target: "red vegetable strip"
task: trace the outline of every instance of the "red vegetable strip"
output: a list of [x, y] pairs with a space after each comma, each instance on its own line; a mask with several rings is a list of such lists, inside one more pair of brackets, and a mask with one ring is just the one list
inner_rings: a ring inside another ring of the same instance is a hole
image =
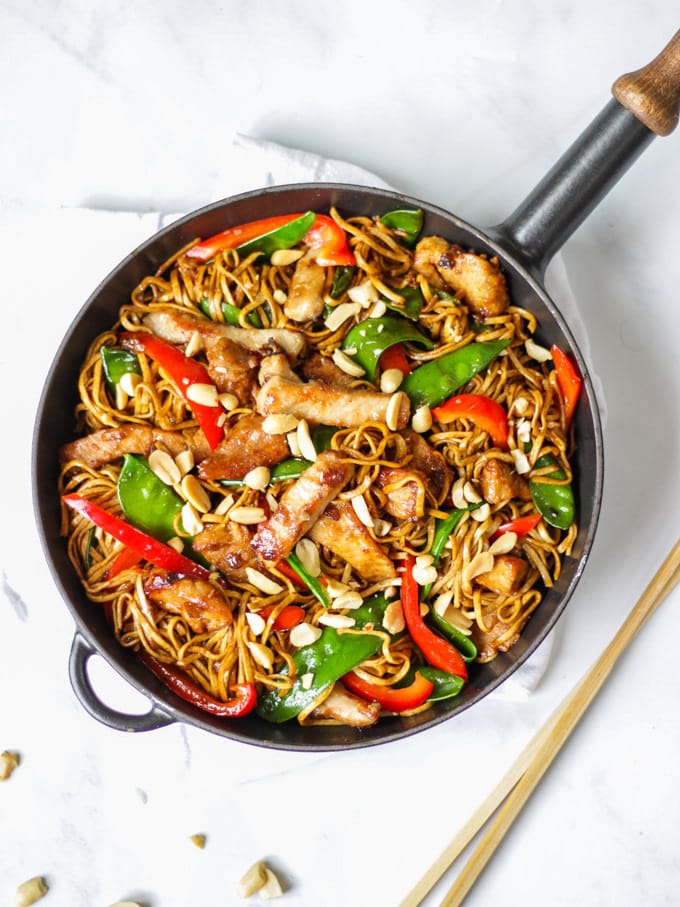
[[423, 704], [430, 696], [434, 688], [433, 683], [417, 673], [412, 684], [402, 688], [394, 688], [368, 682], [352, 671], [341, 677], [342, 682], [351, 692], [368, 701], [376, 701], [384, 708], [393, 712], [401, 712], [414, 709]]
[[557, 383], [564, 409], [566, 426], [569, 426], [578, 401], [582, 385], [582, 379], [578, 374], [574, 365], [567, 355], [556, 345], [552, 345], [550, 350], [556, 371]]
[[411, 637], [422, 653], [428, 663], [432, 666], [448, 672], [467, 680], [468, 676], [466, 664], [462, 657], [455, 647], [429, 629], [424, 622], [420, 611], [419, 588], [413, 576], [413, 569], [416, 559], [410, 554], [406, 559], [404, 569], [402, 573], [401, 599], [404, 618]]
[[508, 432], [507, 415], [501, 404], [487, 396], [478, 394], [461, 394], [450, 398], [440, 405], [432, 408], [432, 417], [441, 423], [447, 423], [459, 418], [467, 419], [473, 422], [489, 434], [496, 446], [503, 450], [508, 450]]
[[67, 506], [86, 517], [105, 532], [118, 540], [137, 553], [138, 556], [170, 572], [194, 578], [209, 579], [211, 573], [206, 568], [183, 555], [171, 547], [155, 539], [86, 498], [74, 493], [62, 495], [62, 500]]
[[342, 228], [328, 215], [317, 214], [314, 223], [303, 239], [303, 243], [316, 253], [314, 257], [316, 263], [322, 266], [347, 266], [356, 264], [356, 259], [349, 247], [347, 236]]
[[[289, 630], [303, 621], [305, 617], [305, 612], [302, 607], [295, 605], [286, 605], [273, 621], [273, 630]], [[257, 611], [266, 621], [274, 609], [275, 605], [268, 605]]]
[[220, 251], [234, 248], [272, 231], [302, 216], [301, 213], [273, 216], [233, 227], [212, 236], [189, 249], [185, 256], [202, 261], [207, 261]]
[[175, 666], [160, 662], [143, 650], [137, 653], [140, 659], [154, 675], [179, 697], [206, 712], [219, 717], [240, 717], [246, 715], [255, 708], [257, 701], [257, 696], [254, 684], [250, 683], [237, 684], [231, 688], [236, 692], [235, 698], [225, 701], [217, 700], [208, 694], [190, 680], [186, 674]]
[[541, 513], [534, 513], [507, 522], [500, 525], [492, 535], [490, 540], [494, 540], [501, 535], [508, 532], [514, 532], [519, 537], [526, 535], [539, 523], [542, 518]]
[[[121, 344], [127, 349], [137, 352], [141, 350], [166, 371], [198, 421], [211, 449], [215, 449], [224, 437], [224, 410], [217, 399], [217, 390], [206, 368], [200, 363], [190, 357], [185, 356], [180, 350], [150, 332], [125, 332], [120, 335]], [[196, 402], [189, 397], [189, 389], [195, 384], [215, 387], [215, 406]]]
[[397, 343], [384, 350], [379, 359], [379, 367], [382, 373], [389, 369], [398, 369], [405, 376], [409, 374], [411, 370], [410, 364], [403, 346], [401, 343]]
[[113, 579], [120, 573], [138, 564], [141, 559], [140, 555], [130, 547], [124, 547], [118, 554], [111, 564], [106, 576], [107, 580]]

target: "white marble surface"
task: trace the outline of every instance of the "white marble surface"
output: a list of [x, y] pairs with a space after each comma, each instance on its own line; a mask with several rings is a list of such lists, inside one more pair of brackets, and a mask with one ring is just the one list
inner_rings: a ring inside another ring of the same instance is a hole
[[[22, 765], [0, 789], [0, 903], [10, 905], [16, 884], [39, 873], [50, 882], [45, 907], [104, 907], [127, 897], [152, 907], [238, 903], [234, 884], [252, 861], [266, 856], [290, 886], [281, 903], [295, 907], [392, 907], [405, 895], [607, 643], [680, 533], [680, 378], [678, 288], [680, 284], [680, 133], [655, 142], [563, 249], [563, 256], [607, 399], [605, 497], [597, 539], [586, 572], [558, 629], [549, 668], [536, 692], [523, 703], [490, 699], [432, 731], [383, 747], [317, 756], [263, 751], [177, 725], [135, 737], [109, 730], [88, 717], [70, 691], [66, 666], [73, 625], [42, 560], [31, 510], [29, 466], [33, 411], [58, 338], [101, 277], [145, 234], [146, 220], [80, 211], [183, 211], [225, 196], [240, 180], [231, 142], [237, 131], [354, 162], [414, 196], [437, 202], [482, 227], [505, 217], [607, 100], [614, 77], [652, 58], [679, 26], [677, 0], [598, 0], [554, 3], [332, 2], [86, 2], [82, 0], [6, 0], [0, 7], [0, 230], [6, 327], [0, 361], [4, 413], [0, 626], [0, 748], [19, 751]], [[680, 892], [679, 661], [675, 654], [680, 590], [676, 590], [633, 643], [466, 901], [471, 905], [672, 905]], [[93, 672], [118, 707], [140, 708], [139, 697], [102, 664]], [[438, 905], [454, 875], [450, 872], [426, 902]], [[203, 852], [187, 841], [195, 831], [208, 835]]]

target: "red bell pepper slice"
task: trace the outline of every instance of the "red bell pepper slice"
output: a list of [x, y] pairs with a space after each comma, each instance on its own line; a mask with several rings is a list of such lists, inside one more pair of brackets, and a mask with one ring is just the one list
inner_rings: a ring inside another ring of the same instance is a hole
[[155, 539], [86, 498], [78, 494], [73, 493], [62, 496], [62, 501], [69, 507], [84, 516], [105, 532], [112, 536], [137, 553], [138, 556], [167, 571], [198, 579], [209, 579], [211, 572], [201, 565], [191, 560], [171, 547]]
[[141, 350], [165, 370], [192, 411], [202, 430], [211, 449], [215, 449], [224, 437], [224, 410], [219, 401], [214, 405], [198, 403], [188, 397], [188, 390], [195, 384], [215, 386], [205, 366], [190, 357], [185, 356], [180, 350], [150, 332], [125, 332], [120, 335], [121, 344], [127, 349], [137, 352]]
[[314, 251], [316, 263], [322, 266], [350, 266], [356, 264], [356, 259], [349, 247], [346, 233], [332, 218], [326, 215], [318, 214], [312, 226], [303, 239], [304, 244]]
[[232, 688], [236, 694], [235, 698], [224, 701], [218, 700], [208, 694], [190, 680], [186, 674], [175, 666], [161, 662], [142, 650], [136, 654], [152, 673], [166, 685], [171, 691], [184, 700], [204, 711], [216, 716], [230, 718], [245, 716], [254, 709], [257, 703], [257, 694], [254, 684], [250, 683], [235, 684]]
[[513, 532], [519, 537], [525, 536], [539, 523], [542, 518], [541, 513], [533, 513], [507, 522], [500, 525], [496, 530], [491, 537], [492, 541], [501, 535], [508, 532]]
[[[305, 611], [302, 607], [295, 605], [286, 605], [273, 621], [273, 630], [289, 630], [303, 621], [305, 617]], [[274, 609], [275, 605], [268, 605], [256, 611], [266, 621]]]
[[[220, 251], [234, 248], [279, 228], [302, 216], [300, 212], [266, 218], [227, 229], [195, 245], [186, 253], [187, 257], [206, 262]], [[343, 229], [331, 218], [325, 215], [317, 214], [312, 226], [301, 241], [309, 248], [316, 251], [315, 260], [319, 265], [325, 266], [356, 265], [356, 258], [349, 248], [347, 237]]]
[[410, 554], [406, 559], [402, 574], [401, 599], [403, 614], [409, 632], [413, 640], [420, 650], [428, 664], [462, 678], [467, 681], [468, 677], [467, 668], [464, 660], [456, 648], [427, 627], [420, 612], [419, 589], [413, 574], [415, 558]]
[[409, 686], [401, 688], [387, 687], [382, 685], [370, 683], [352, 671], [341, 677], [342, 682], [351, 692], [368, 701], [377, 701], [384, 709], [394, 712], [402, 712], [414, 709], [423, 704], [430, 696], [435, 685], [417, 672], [414, 680]]
[[120, 573], [134, 566], [140, 562], [141, 558], [139, 554], [131, 548], [124, 547], [113, 560], [106, 575], [107, 580], [113, 579]]
[[432, 409], [433, 418], [442, 423], [447, 423], [459, 418], [468, 419], [488, 433], [496, 446], [503, 450], [508, 450], [508, 426], [506, 413], [502, 405], [485, 395], [477, 394], [462, 394], [451, 397], [443, 403]]
[[409, 374], [412, 369], [403, 346], [401, 343], [397, 343], [384, 350], [379, 359], [378, 365], [382, 373], [390, 369], [398, 369], [405, 376]]
[[556, 371], [557, 383], [565, 414], [565, 425], [569, 426], [578, 401], [582, 385], [582, 380], [568, 356], [557, 345], [552, 345], [550, 350]]

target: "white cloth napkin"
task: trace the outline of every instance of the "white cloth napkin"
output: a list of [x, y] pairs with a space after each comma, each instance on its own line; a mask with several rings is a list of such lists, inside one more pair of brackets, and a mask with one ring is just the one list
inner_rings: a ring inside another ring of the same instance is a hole
[[[243, 135], [236, 135], [231, 153], [225, 156], [228, 163], [222, 176], [225, 197], [267, 186], [304, 182], [336, 182], [394, 189], [375, 174], [345, 161], [325, 158], [310, 152]], [[183, 215], [176, 212], [158, 212], [138, 214], [87, 209], [73, 214], [82, 218], [83, 235], [91, 230], [102, 231], [118, 244], [122, 244], [121, 256], [142, 240]], [[516, 701], [524, 700], [536, 689], [548, 666], [553, 644], [552, 633], [524, 664], [504, 683], [490, 695], [497, 699]], [[569, 325], [587, 361], [589, 357], [587, 338], [562, 258], [558, 254], [551, 264], [549, 274], [549, 291]], [[604, 404], [601, 382], [594, 375], [594, 385], [604, 414]]]

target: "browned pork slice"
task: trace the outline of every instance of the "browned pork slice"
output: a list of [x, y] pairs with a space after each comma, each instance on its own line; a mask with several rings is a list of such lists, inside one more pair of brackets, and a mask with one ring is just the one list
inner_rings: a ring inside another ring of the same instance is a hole
[[498, 593], [508, 595], [518, 591], [528, 571], [528, 562], [519, 557], [509, 555], [495, 556], [493, 568], [489, 571], [477, 576], [474, 581], [485, 588]]
[[178, 578], [171, 574], [152, 573], [144, 585], [144, 590], [149, 599], [166, 611], [181, 615], [195, 632], [199, 633], [215, 631], [232, 624], [233, 616], [228, 603], [218, 589], [207, 581], [184, 577]]
[[[256, 410], [263, 415], [287, 413], [312, 422], [339, 427], [357, 427], [367, 422], [385, 422], [391, 399], [389, 395], [359, 388], [341, 388], [318, 382], [294, 383], [282, 377], [274, 376], [261, 387], [256, 396]], [[405, 394], [401, 397], [396, 426], [401, 429], [407, 425], [410, 414], [410, 403]]]
[[200, 335], [206, 347], [221, 338], [225, 338], [252, 352], [264, 353], [274, 346], [283, 349], [294, 361], [301, 356], [305, 347], [305, 341], [302, 335], [287, 329], [267, 329], [243, 328], [213, 321], [202, 316], [173, 309], [162, 309], [148, 313], [143, 320], [144, 325], [155, 334], [168, 342], [178, 344], [187, 344], [196, 331]]
[[188, 449], [192, 450], [196, 463], [208, 455], [209, 447], [200, 430], [187, 435], [178, 432], [166, 431], [144, 425], [128, 423], [118, 427], [101, 429], [66, 444], [60, 448], [59, 457], [61, 466], [73, 459], [81, 460], [91, 467], [97, 469], [127, 454], [137, 454], [147, 457], [157, 447], [165, 450], [173, 457]]
[[451, 477], [451, 471], [441, 453], [433, 448], [421, 435], [407, 427], [402, 433], [408, 444], [409, 453], [413, 456], [408, 466], [426, 475], [434, 497], [438, 499], [444, 490], [448, 488]]
[[431, 285], [439, 289], [450, 289], [460, 296], [469, 307], [476, 321], [503, 314], [510, 304], [506, 281], [496, 258], [489, 259], [482, 255], [464, 251], [460, 246], [449, 243], [439, 236], [428, 236], [419, 241], [415, 250], [414, 269], [426, 278]]
[[491, 458], [484, 464], [479, 477], [482, 494], [485, 500], [491, 504], [502, 504], [514, 498], [522, 500], [530, 500], [529, 484], [522, 476], [518, 475], [510, 464], [497, 458]]
[[312, 465], [293, 483], [288, 487], [281, 497], [277, 508], [269, 519], [260, 525], [251, 542], [252, 547], [266, 562], [277, 562], [290, 554], [298, 540], [305, 534], [345, 485], [351, 476], [353, 469], [352, 465], [345, 462], [338, 452], [329, 450], [320, 453]]
[[330, 503], [319, 518], [308, 531], [308, 536], [319, 545], [323, 546], [348, 563], [367, 582], [372, 583], [396, 578], [396, 571], [393, 563], [358, 518], [351, 504], [346, 501]]
[[346, 690], [340, 683], [336, 683], [329, 696], [312, 711], [310, 718], [324, 720], [335, 720], [345, 725], [356, 727], [369, 727], [377, 722], [381, 708], [378, 702], [369, 702], [358, 697]]
[[382, 467], [376, 477], [375, 484], [382, 489], [386, 497], [385, 508], [386, 512], [399, 520], [412, 521], [420, 518], [424, 515], [425, 507], [425, 488], [427, 480], [425, 475], [416, 470], [402, 468]]
[[316, 263], [310, 251], [297, 262], [289, 290], [287, 299], [283, 306], [285, 315], [293, 321], [302, 322], [316, 319], [320, 316], [324, 308], [323, 292], [326, 274], [325, 269]]
[[224, 438], [213, 452], [200, 463], [198, 470], [199, 478], [207, 480], [234, 479], [243, 478], [249, 471], [258, 466], [273, 466], [290, 456], [290, 450], [284, 434], [272, 435], [262, 429], [263, 418], [255, 414], [250, 414], [239, 419], [226, 433]]
[[208, 562], [228, 578], [235, 581], [245, 581], [247, 577], [245, 568], [249, 566], [256, 568], [260, 562], [250, 545], [251, 532], [245, 526], [229, 520], [222, 524], [215, 524], [209, 525], [195, 537], [192, 543], [193, 549], [205, 557]]
[[516, 626], [512, 626], [512, 631], [508, 637], [504, 638], [510, 629], [511, 625], [501, 622], [496, 612], [484, 615], [484, 620], [488, 630], [482, 631], [475, 622], [471, 628], [471, 638], [478, 650], [478, 659], [480, 663], [485, 663], [494, 659], [498, 652], [506, 652], [516, 643], [519, 638], [526, 619]]
[[259, 357], [236, 343], [226, 338], [221, 338], [206, 347], [206, 356], [210, 375], [220, 393], [229, 393], [235, 395], [239, 403], [244, 406], [251, 406], [256, 387], [257, 370], [259, 366]]
[[339, 387], [346, 387], [355, 383], [357, 379], [342, 371], [329, 357], [316, 352], [305, 358], [302, 364], [302, 372], [306, 379], [310, 381], [319, 381]]
[[258, 376], [259, 385], [263, 385], [273, 377], [281, 377], [294, 383], [302, 383], [300, 379], [291, 368], [289, 361], [285, 354], [281, 353], [273, 353], [262, 358]]

